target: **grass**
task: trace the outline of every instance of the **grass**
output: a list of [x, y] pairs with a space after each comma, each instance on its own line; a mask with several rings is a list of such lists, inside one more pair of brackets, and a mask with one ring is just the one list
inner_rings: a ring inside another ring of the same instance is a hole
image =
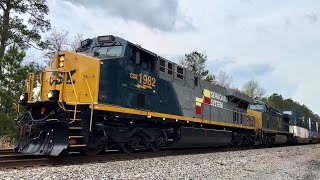
[[10, 136], [3, 135], [5, 136], [0, 136], [0, 149], [3, 149], [14, 148], [14, 139], [9, 137]]

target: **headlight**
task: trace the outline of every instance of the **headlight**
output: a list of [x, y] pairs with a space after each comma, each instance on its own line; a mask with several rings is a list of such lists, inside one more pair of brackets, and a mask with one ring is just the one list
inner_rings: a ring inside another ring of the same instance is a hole
[[48, 92], [47, 96], [49, 100], [53, 100], [58, 101], [59, 99], [59, 91], [57, 90], [52, 90]]
[[65, 57], [64, 56], [60, 56], [59, 61], [60, 59], [60, 63], [61, 62], [65, 61]]
[[49, 91], [48, 96], [47, 94], [48, 99], [53, 99], [54, 97], [54, 93], [51, 91]]
[[64, 55], [60, 55], [59, 58], [59, 68], [65, 67], [64, 66], [65, 56]]
[[28, 98], [28, 93], [24, 93], [20, 96], [19, 100], [19, 104], [24, 106], [25, 105], [27, 104]]
[[62, 60], [59, 64], [60, 69], [61, 68], [64, 67], [64, 62]]
[[20, 97], [20, 101], [24, 101], [26, 99], [25, 94], [22, 94]]

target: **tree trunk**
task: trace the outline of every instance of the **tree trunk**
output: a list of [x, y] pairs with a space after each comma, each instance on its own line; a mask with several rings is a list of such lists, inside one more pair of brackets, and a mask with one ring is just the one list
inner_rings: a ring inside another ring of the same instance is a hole
[[7, 0], [6, 3], [6, 9], [3, 9], [3, 18], [2, 31], [0, 35], [1, 35], [0, 46], [0, 68], [2, 63], [2, 62], [5, 52], [6, 44], [8, 40], [9, 33], [10, 17], [10, 13], [11, 7], [10, 0]]

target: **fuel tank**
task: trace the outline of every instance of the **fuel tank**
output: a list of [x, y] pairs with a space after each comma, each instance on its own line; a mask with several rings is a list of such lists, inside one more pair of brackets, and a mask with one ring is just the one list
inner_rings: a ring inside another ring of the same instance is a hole
[[182, 127], [180, 130], [180, 136], [172, 145], [172, 147], [210, 147], [225, 146], [230, 144], [232, 139], [232, 131], [213, 129], [198, 128], [190, 127]]

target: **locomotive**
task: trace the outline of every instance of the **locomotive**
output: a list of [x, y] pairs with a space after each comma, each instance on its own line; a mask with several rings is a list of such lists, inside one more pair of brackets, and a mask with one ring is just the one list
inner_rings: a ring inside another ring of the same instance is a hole
[[[34, 73], [29, 75], [28, 82], [28, 89], [20, 98], [19, 104], [23, 107], [23, 111], [16, 121], [18, 131], [15, 151], [29, 154], [58, 156], [73, 151], [82, 152], [89, 155], [94, 155], [112, 149], [120, 150], [129, 153], [136, 149], [148, 149], [156, 151], [164, 147], [173, 147], [222, 146], [230, 145], [237, 146], [251, 146], [255, 144], [268, 144], [295, 142], [294, 134], [291, 130], [289, 122], [292, 117], [289, 113], [284, 114], [273, 108], [255, 101], [251, 98], [235, 90], [227, 88], [202, 80], [200, 76], [179, 65], [124, 39], [111, 35], [84, 40], [76, 52], [62, 51], [49, 61], [47, 66], [40, 76], [40, 90], [37, 100], [33, 100]], [[318, 138], [318, 128], [314, 135]]]

